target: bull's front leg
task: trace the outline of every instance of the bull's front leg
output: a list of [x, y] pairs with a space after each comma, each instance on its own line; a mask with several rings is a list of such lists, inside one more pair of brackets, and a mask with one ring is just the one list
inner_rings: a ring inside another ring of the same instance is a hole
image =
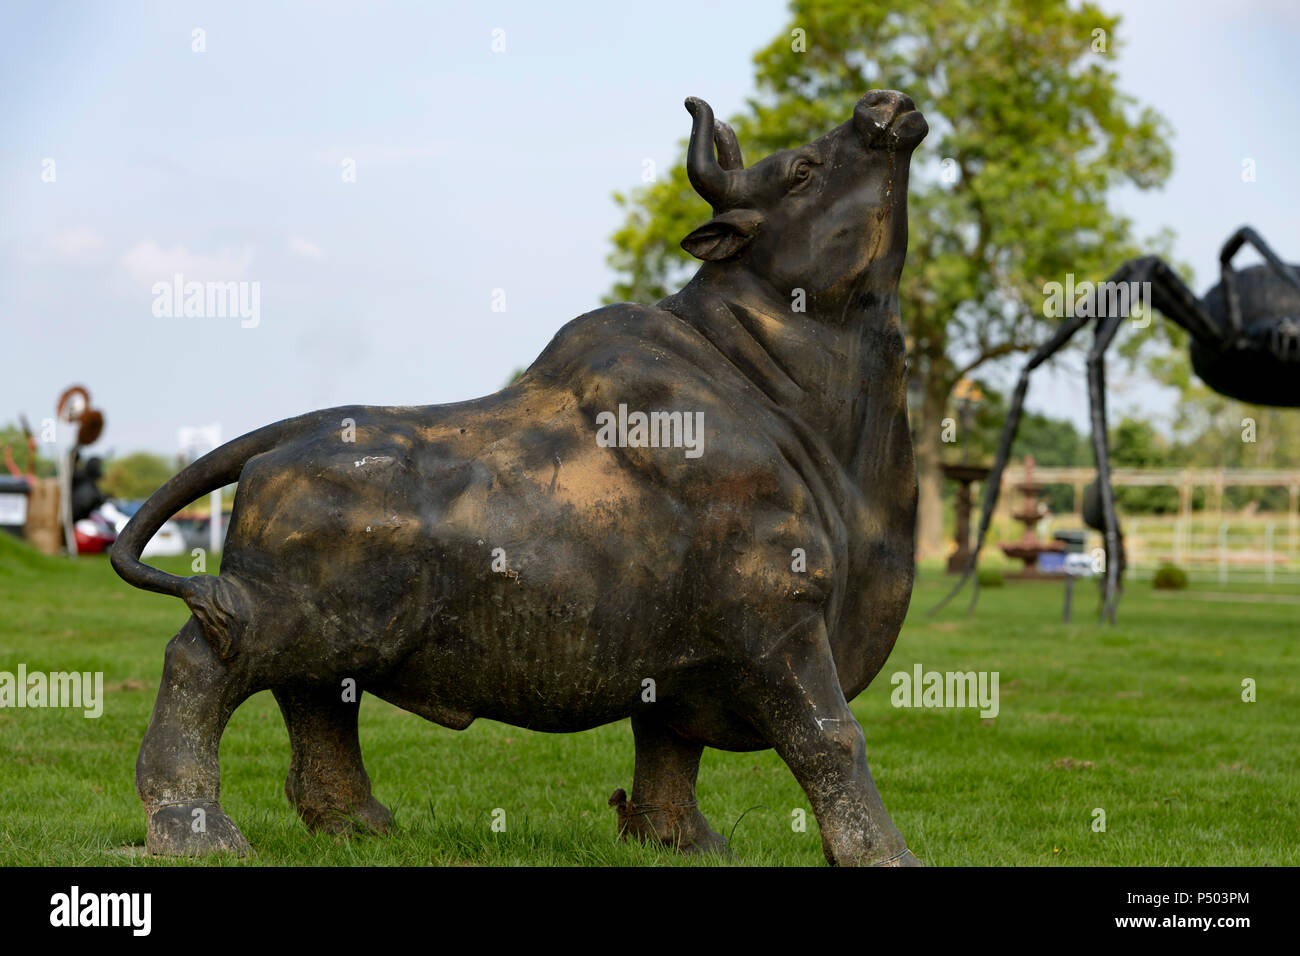
[[886, 812], [866, 762], [864, 734], [843, 696], [822, 617], [817, 613], [787, 630], [761, 659], [757, 671], [749, 673], [738, 694], [739, 708], [785, 761], [808, 796], [819, 825], [825, 858], [834, 865], [922, 865], [907, 849], [905, 840]]
[[632, 835], [644, 842], [657, 842], [687, 853], [729, 852], [726, 839], [712, 830], [696, 803], [695, 787], [703, 746], [685, 739], [653, 719], [637, 716], [632, 719], [636, 755], [632, 796], [630, 800], [622, 789], [616, 790], [609, 802], [617, 808], [619, 835], [623, 840]]

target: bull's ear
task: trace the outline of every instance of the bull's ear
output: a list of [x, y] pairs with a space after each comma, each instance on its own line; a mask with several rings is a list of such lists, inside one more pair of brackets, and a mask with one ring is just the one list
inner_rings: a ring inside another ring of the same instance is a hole
[[695, 257], [705, 261], [717, 261], [732, 258], [744, 250], [757, 234], [763, 222], [763, 215], [754, 209], [734, 209], [717, 216], [709, 222], [693, 231], [681, 241], [682, 248]]

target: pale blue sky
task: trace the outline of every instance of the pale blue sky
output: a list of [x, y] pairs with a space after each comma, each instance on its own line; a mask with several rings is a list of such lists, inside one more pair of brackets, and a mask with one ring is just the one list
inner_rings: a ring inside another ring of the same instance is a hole
[[[514, 367], [527, 365], [565, 321], [598, 305], [609, 284], [608, 237], [621, 219], [610, 193], [637, 185], [646, 158], [666, 167], [690, 125], [683, 97], [701, 95], [723, 116], [739, 110], [751, 88], [752, 54], [783, 28], [787, 11], [779, 0], [694, 3], [5, 3], [0, 18], [0, 419], [43, 418], [64, 385], [84, 381], [109, 418], [101, 449], [175, 451], [178, 427], [220, 421], [226, 438], [307, 409], [347, 403], [414, 404], [460, 400], [496, 390]], [[1116, 196], [1147, 234], [1167, 225], [1177, 234], [1176, 255], [1196, 268], [1198, 293], [1214, 283], [1217, 247], [1239, 223], [1253, 223], [1291, 262], [1300, 259], [1300, 160], [1296, 129], [1300, 4], [1266, 1], [1222, 2], [1103, 2], [1125, 16], [1119, 65], [1125, 90], [1162, 111], [1174, 125], [1175, 173], [1163, 193]], [[195, 279], [237, 278], [261, 283], [261, 324], [245, 330], [236, 318], [166, 319], [153, 316], [151, 285], [178, 270]], [[1037, 385], [1032, 404], [1083, 421], [1087, 393], [1076, 366]], [[1117, 375], [1116, 400], [1159, 406], [1161, 397]], [[1256, 161], [1257, 182], [1241, 182], [1241, 161]], [[356, 183], [342, 182], [343, 159], [356, 160]], [[492, 290], [506, 291], [506, 312], [491, 311]], [[190, 49], [195, 27], [205, 30], [206, 53]], [[46, 158], [55, 160], [56, 182], [41, 181]], [[495, 28], [504, 30], [505, 52], [491, 52]]]

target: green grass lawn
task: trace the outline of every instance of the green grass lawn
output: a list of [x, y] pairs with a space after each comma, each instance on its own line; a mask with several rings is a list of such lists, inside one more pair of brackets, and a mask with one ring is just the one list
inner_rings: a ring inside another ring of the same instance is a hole
[[[1300, 605], [1276, 603], [1212, 603], [1153, 596], [1148, 584], [1130, 583], [1116, 629], [1095, 624], [1095, 588], [1085, 583], [1076, 596], [1076, 624], [1062, 625], [1060, 584], [1016, 583], [984, 591], [975, 617], [954, 606], [933, 619], [925, 613], [951, 580], [929, 568], [920, 577], [909, 619], [883, 674], [852, 705], [866, 732], [869, 762], [886, 804], [915, 853], [931, 865], [1211, 865], [1300, 863]], [[632, 784], [633, 748], [627, 722], [573, 735], [546, 735], [480, 720], [463, 733], [446, 730], [368, 696], [361, 707], [361, 741], [377, 797], [394, 811], [399, 829], [388, 837], [341, 840], [307, 834], [281, 792], [289, 758], [287, 735], [271, 694], [262, 692], [237, 711], [222, 742], [223, 805], [255, 848], [249, 860], [207, 859], [205, 864], [384, 864], [719, 865], [615, 841], [611, 791]], [[104, 671], [107, 704], [98, 720], [71, 710], [0, 709], [0, 865], [177, 865], [143, 857], [144, 813], [132, 786], [135, 757], [151, 711], [167, 642], [188, 615], [181, 601], [134, 590], [116, 578], [105, 559], [44, 559], [0, 534], [0, 671]], [[802, 791], [774, 753], [732, 754], [707, 750], [700, 774], [700, 807], [746, 865], [815, 865], [824, 862], [811, 811], [805, 833], [792, 828], [793, 810], [809, 808]], [[893, 708], [889, 676], [920, 662], [927, 670], [1000, 672], [1000, 714], [986, 721], [975, 710]], [[1257, 702], [1242, 702], [1242, 679], [1257, 681]], [[1093, 832], [1095, 808], [1105, 810], [1106, 832]], [[505, 810], [505, 832], [490, 827], [496, 808]], [[188, 561], [158, 561], [169, 570], [188, 573]]]

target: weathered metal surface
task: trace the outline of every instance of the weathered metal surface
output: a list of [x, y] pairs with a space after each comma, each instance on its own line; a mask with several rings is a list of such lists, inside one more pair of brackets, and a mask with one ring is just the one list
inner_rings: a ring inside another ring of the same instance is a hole
[[[689, 177], [716, 215], [682, 242], [705, 263], [684, 290], [653, 306], [619, 304], [585, 314], [566, 325], [522, 377], [495, 395], [459, 404], [421, 407], [345, 407], [316, 412], [250, 433], [205, 456], [158, 491], [127, 526], [113, 551], [114, 568], [134, 585], [184, 598], [194, 615], [169, 646], [161, 691], [136, 769], [152, 853], [199, 853], [247, 846], [218, 804], [217, 742], [230, 712], [258, 689], [274, 689], [288, 725], [294, 755], [285, 792], [310, 826], [388, 828], [392, 817], [372, 796], [357, 744], [355, 703], [340, 699], [344, 681], [447, 727], [463, 728], [479, 716], [545, 731], [577, 731], [631, 716], [637, 745], [632, 804], [620, 800], [620, 830], [692, 851], [724, 847], [694, 803], [701, 748], [777, 749], [812, 800], [827, 858], [836, 863], [915, 862], [882, 806], [867, 767], [862, 733], [846, 702], [867, 686], [893, 648], [912, 591], [916, 479], [905, 405], [905, 355], [896, 290], [906, 251], [908, 166], [927, 124], [902, 93], [875, 90], [861, 98], [849, 120], [805, 147], [774, 154], [744, 169], [734, 134], [693, 98]], [[177, 578], [138, 563], [139, 551], [165, 517], [214, 486], [240, 481], [220, 575]], [[637, 412], [676, 414], [658, 447], [638, 442]], [[189, 825], [194, 809], [204, 810], [205, 834]]]

